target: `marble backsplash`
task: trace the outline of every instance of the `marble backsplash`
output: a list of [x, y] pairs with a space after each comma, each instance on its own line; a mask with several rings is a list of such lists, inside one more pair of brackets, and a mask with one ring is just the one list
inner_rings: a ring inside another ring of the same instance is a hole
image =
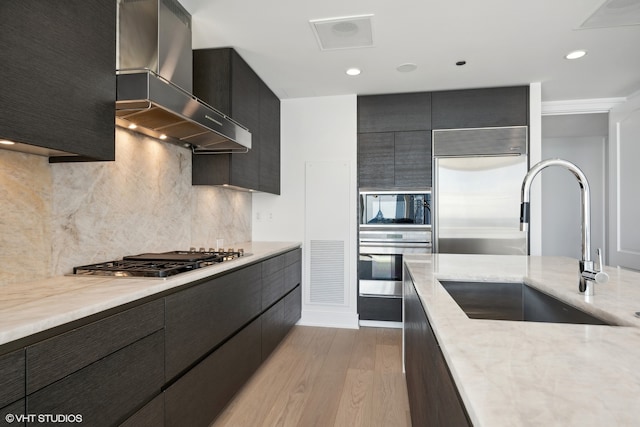
[[43, 157], [0, 150], [0, 197], [3, 207], [0, 222], [0, 285], [67, 274], [74, 266], [115, 259], [129, 254], [215, 246], [215, 239], [224, 239], [224, 247], [233, 247], [235, 243], [251, 240], [251, 194], [222, 188], [191, 185], [191, 154], [189, 150], [116, 128], [116, 162], [50, 164]]

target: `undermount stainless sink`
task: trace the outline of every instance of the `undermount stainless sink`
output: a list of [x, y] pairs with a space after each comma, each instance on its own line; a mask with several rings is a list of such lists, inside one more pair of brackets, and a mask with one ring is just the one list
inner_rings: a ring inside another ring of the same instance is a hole
[[439, 281], [469, 318], [476, 319], [484, 319], [579, 324], [602, 325], [616, 326], [561, 301], [523, 283], [472, 282], [465, 281]]

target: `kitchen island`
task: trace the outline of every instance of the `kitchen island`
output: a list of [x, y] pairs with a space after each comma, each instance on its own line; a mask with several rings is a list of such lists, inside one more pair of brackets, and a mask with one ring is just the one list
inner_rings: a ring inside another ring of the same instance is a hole
[[[475, 426], [627, 426], [638, 425], [640, 418], [640, 319], [633, 315], [640, 310], [640, 274], [621, 269], [605, 267], [610, 279], [609, 283], [596, 286], [596, 294], [588, 298], [578, 292], [578, 260], [560, 257], [544, 257], [436, 254], [431, 255], [409, 255], [405, 257], [405, 285], [412, 282], [470, 421]], [[488, 282], [522, 282], [617, 326], [547, 323], [475, 319], [470, 319], [438, 281], [451, 280]]]

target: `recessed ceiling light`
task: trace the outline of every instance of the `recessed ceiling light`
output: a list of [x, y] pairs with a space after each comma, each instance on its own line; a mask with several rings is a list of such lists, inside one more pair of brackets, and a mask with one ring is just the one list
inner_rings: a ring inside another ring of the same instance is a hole
[[398, 65], [395, 69], [399, 72], [411, 72], [417, 69], [417, 65], [414, 63], [403, 63], [405, 64]]
[[565, 56], [566, 59], [578, 59], [583, 57], [587, 54], [586, 50], [576, 50], [571, 52], [566, 55]]
[[346, 70], [346, 74], [350, 76], [356, 76], [360, 74], [361, 74], [361, 70], [358, 68], [353, 67], [355, 68], [350, 68]]
[[158, 137], [162, 140], [166, 140], [167, 139], [167, 135], [166, 134], [162, 134]]
[[130, 129], [136, 129], [137, 127], [137, 125], [133, 123], [132, 123], [127, 127]]
[[14, 145], [15, 143], [15, 142], [7, 140], [0, 140], [0, 144], [7, 145]]

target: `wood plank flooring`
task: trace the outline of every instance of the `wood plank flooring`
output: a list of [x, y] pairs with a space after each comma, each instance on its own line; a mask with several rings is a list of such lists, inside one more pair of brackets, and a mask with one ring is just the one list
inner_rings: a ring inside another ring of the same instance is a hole
[[353, 426], [380, 427], [402, 427], [411, 426], [406, 385], [402, 370], [401, 349], [402, 333], [401, 329], [363, 328], [358, 330], [295, 326], [288, 335], [212, 425], [214, 427], [302, 427], [349, 427]]

